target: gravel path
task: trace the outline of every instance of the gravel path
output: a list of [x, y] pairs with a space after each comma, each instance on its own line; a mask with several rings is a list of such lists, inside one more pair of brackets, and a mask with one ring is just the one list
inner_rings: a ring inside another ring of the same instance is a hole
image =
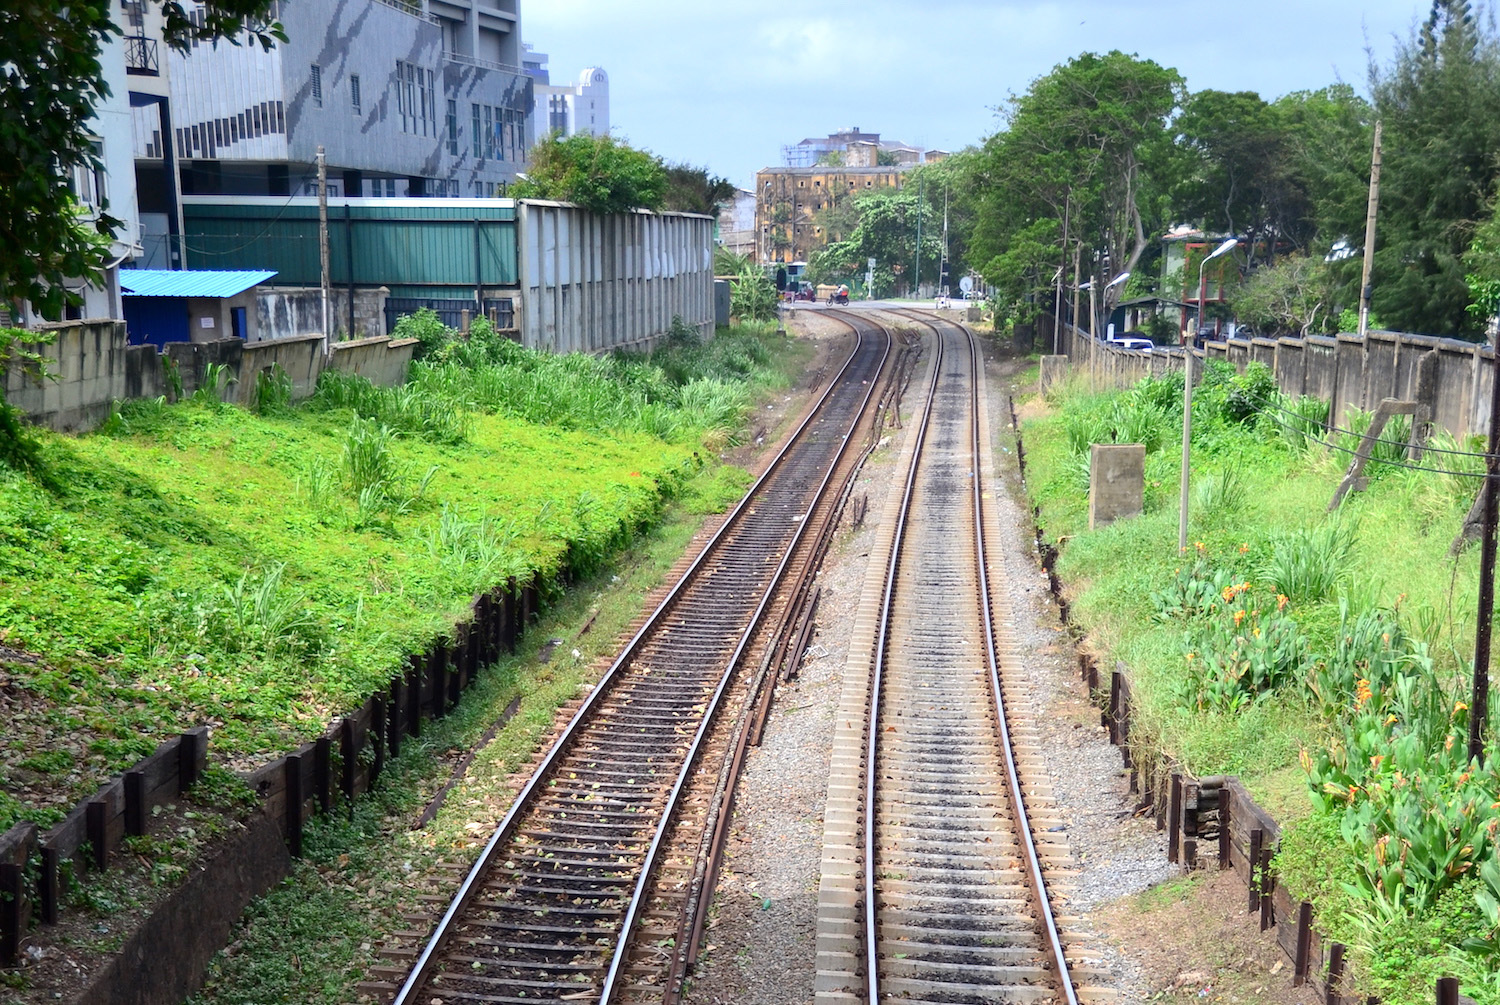
[[[1001, 540], [994, 542], [995, 556], [1006, 564], [1016, 631], [1033, 653], [1028, 664], [1032, 721], [1039, 725], [1054, 793], [1080, 873], [1075, 890], [1066, 902], [1067, 913], [1085, 916], [1100, 906], [1141, 891], [1177, 874], [1177, 868], [1166, 861], [1166, 834], [1156, 831], [1153, 819], [1131, 814], [1137, 799], [1128, 792], [1128, 772], [1123, 769], [1120, 751], [1108, 743], [1107, 733], [1079, 675], [1076, 650], [1064, 627], [1035, 552], [1034, 529], [1019, 472], [1008, 401], [1018, 363], [1003, 358], [992, 361], [989, 370], [990, 419], [997, 469], [993, 483]], [[1148, 982], [1140, 965], [1100, 941], [1090, 940], [1091, 947], [1101, 949], [1124, 1001], [1146, 1001]]]

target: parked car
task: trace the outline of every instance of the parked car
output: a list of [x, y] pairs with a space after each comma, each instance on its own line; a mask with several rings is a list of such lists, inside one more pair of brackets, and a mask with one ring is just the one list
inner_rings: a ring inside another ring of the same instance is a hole
[[1110, 340], [1108, 344], [1114, 347], [1127, 350], [1148, 351], [1154, 348], [1154, 344], [1150, 339], [1137, 337], [1120, 337]]

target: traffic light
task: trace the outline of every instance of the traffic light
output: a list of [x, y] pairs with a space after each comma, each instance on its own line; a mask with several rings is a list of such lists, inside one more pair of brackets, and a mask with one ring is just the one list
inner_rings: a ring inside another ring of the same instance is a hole
[[776, 288], [778, 292], [784, 292], [787, 284], [787, 273], [785, 267], [779, 266], [776, 271], [775, 282]]

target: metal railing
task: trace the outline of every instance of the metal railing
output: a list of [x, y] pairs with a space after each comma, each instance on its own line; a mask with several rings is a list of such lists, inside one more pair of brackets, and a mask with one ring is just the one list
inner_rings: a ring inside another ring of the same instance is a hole
[[442, 21], [437, 17], [424, 10], [420, 4], [403, 0], [376, 0], [384, 5], [418, 19], [434, 24], [441, 25]]
[[485, 69], [511, 73], [519, 75], [525, 73], [521, 67], [489, 60], [451, 51], [444, 51], [443, 58], [450, 62]]
[[124, 37], [126, 66], [127, 74], [136, 75], [159, 76], [160, 72], [159, 51], [159, 44], [157, 40], [143, 35], [130, 35]]

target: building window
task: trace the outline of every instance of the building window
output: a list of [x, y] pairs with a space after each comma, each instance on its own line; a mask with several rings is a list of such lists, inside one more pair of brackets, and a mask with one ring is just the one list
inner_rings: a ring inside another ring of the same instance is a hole
[[351, 75], [350, 80], [350, 87], [351, 101], [353, 112], [357, 115], [361, 114], [361, 104], [360, 81], [359, 75]]
[[457, 156], [458, 148], [457, 101], [450, 98], [447, 102], [447, 119], [448, 151], [451, 156]]
[[428, 70], [419, 72], [425, 72], [425, 83], [424, 104], [422, 113], [423, 123], [422, 135], [438, 136], [439, 122], [436, 113], [435, 90], [435, 76], [432, 70]]
[[322, 107], [323, 103], [321, 72], [321, 67], [316, 64], [312, 64], [310, 70], [311, 90], [313, 103], [315, 107]]
[[[91, 213], [96, 214], [102, 210], [107, 199], [105, 172], [103, 168], [84, 164], [73, 168], [70, 187], [79, 203]], [[103, 150], [102, 143], [95, 141], [91, 145], [94, 156], [102, 162]]]
[[493, 120], [493, 107], [486, 105], [483, 109], [485, 143], [484, 154], [485, 158], [493, 158], [495, 154], [495, 140]]
[[482, 156], [481, 106], [477, 103], [471, 103], [472, 123], [472, 141], [473, 155], [476, 159]]

